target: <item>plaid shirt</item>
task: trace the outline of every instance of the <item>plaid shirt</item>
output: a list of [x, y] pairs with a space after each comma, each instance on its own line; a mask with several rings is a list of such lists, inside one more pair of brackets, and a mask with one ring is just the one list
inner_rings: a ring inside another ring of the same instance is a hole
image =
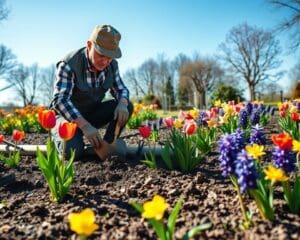
[[[54, 98], [52, 103], [52, 107], [59, 113], [67, 119], [67, 120], [72, 121], [81, 116], [80, 112], [76, 108], [71, 101], [72, 91], [74, 87], [75, 83], [75, 75], [68, 64], [64, 62], [60, 62], [57, 67], [56, 74], [56, 80], [54, 92]], [[87, 50], [85, 54], [88, 63], [88, 67], [86, 70], [87, 82], [90, 87], [95, 88], [99, 88], [105, 79], [105, 73], [107, 70], [107, 68], [102, 71], [98, 73], [91, 71], [90, 64], [87, 57]], [[125, 98], [129, 101], [129, 92], [127, 88], [121, 78], [119, 74], [119, 70], [117, 68], [115, 75], [116, 77], [111, 90], [117, 100], [118, 99]]]

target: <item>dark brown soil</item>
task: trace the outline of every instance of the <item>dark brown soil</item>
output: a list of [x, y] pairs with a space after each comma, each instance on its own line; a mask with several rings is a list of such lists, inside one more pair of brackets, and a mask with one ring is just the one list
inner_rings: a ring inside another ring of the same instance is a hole
[[[212, 227], [196, 237], [198, 239], [300, 239], [300, 216], [289, 213], [280, 193], [275, 191], [276, 220], [272, 222], [263, 221], [253, 200], [246, 198], [246, 205], [252, 210], [254, 226], [247, 230], [240, 230], [239, 225], [243, 222], [237, 196], [230, 181], [222, 177], [219, 167], [218, 154], [213, 151], [199, 166], [195, 171], [189, 174], [183, 174], [177, 171], [170, 171], [163, 169], [151, 169], [141, 163], [139, 158], [134, 156], [123, 158], [114, 156], [103, 162], [99, 162], [97, 157], [90, 156], [75, 162], [76, 172], [75, 181], [72, 185], [69, 194], [62, 203], [54, 203], [49, 200], [49, 191], [44, 179], [37, 166], [35, 157], [22, 156], [21, 162], [17, 169], [9, 169], [0, 162], [0, 179], [14, 174], [15, 178], [7, 179], [7, 183], [0, 186], [0, 239], [75, 239], [76, 235], [69, 228], [67, 217], [69, 213], [78, 211], [88, 207], [93, 209], [97, 215], [96, 222], [101, 226], [89, 239], [157, 239], [152, 227], [128, 204], [132, 200], [143, 202], [152, 198], [154, 194], [159, 194], [165, 197], [172, 208], [182, 194], [185, 200], [176, 224], [176, 239], [180, 239], [191, 227], [204, 222], [212, 222]], [[46, 135], [28, 134], [24, 143], [44, 144]], [[126, 130], [122, 135], [133, 135], [129, 138], [124, 139], [129, 143], [138, 142], [137, 131]], [[270, 140], [270, 134], [279, 132], [274, 118], [266, 129]], [[267, 150], [271, 151], [271, 142], [269, 141]], [[270, 160], [270, 151], [265, 160]]]

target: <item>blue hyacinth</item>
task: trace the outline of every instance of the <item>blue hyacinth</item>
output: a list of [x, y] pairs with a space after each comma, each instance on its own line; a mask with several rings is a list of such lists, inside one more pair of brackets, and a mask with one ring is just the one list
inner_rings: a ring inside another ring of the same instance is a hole
[[245, 148], [246, 144], [246, 136], [244, 131], [239, 128], [237, 128], [233, 134], [232, 134], [234, 138], [234, 142], [236, 147], [236, 149], [239, 153], [240, 150]]
[[293, 151], [289, 150], [282, 149], [277, 146], [276, 145], [272, 154], [273, 156], [273, 161], [276, 168], [282, 168], [287, 174], [292, 172], [295, 171], [296, 165], [296, 155]]
[[249, 102], [245, 105], [247, 106], [245, 107], [248, 114], [249, 116], [252, 112], [253, 106], [251, 102]]
[[253, 125], [250, 133], [250, 144], [254, 145], [252, 144], [265, 145], [266, 143], [266, 139], [263, 127], [262, 127], [258, 124], [257, 123], [254, 127]]
[[199, 114], [197, 121], [198, 125], [201, 126], [207, 126], [207, 113], [205, 111], [201, 111]]
[[243, 128], [246, 128], [248, 123], [248, 113], [246, 109], [242, 109], [244, 110], [240, 111], [239, 116], [239, 126]]
[[254, 110], [251, 115], [251, 125], [255, 125], [259, 123], [260, 119], [260, 114], [261, 110], [258, 108]]
[[235, 137], [232, 135], [226, 133], [226, 134], [222, 136], [218, 142], [219, 154], [220, 152], [219, 158], [220, 164], [222, 171], [222, 175], [226, 177], [234, 173], [234, 162], [236, 158], [237, 154], [237, 151], [235, 141]]
[[249, 189], [254, 189], [257, 187], [256, 182], [257, 176], [258, 176], [254, 160], [253, 158], [249, 157], [248, 153], [244, 150], [237, 155], [237, 158], [235, 162], [235, 173], [237, 177], [239, 186], [240, 186], [241, 192], [244, 192]]

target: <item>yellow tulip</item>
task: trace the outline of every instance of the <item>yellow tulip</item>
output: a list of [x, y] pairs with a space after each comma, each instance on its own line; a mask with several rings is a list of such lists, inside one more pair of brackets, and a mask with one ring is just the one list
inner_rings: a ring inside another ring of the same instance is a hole
[[220, 101], [222, 100], [217, 100], [214, 102], [214, 106], [217, 107], [221, 107], [222, 102]]
[[157, 220], [161, 220], [163, 217], [165, 211], [168, 207], [169, 206], [165, 201], [165, 200], [162, 196], [158, 195], [155, 195], [151, 201], [148, 201], [143, 204], [144, 213], [143, 211], [142, 216], [142, 217], [147, 218], [149, 219], [154, 218]]
[[267, 170], [266, 168], [264, 171], [265, 175], [266, 173], [265, 179], [267, 180], [271, 180], [272, 182], [273, 183], [278, 181], [281, 182], [286, 181], [290, 178], [286, 176], [284, 171], [280, 168], [278, 169], [271, 165], [269, 165]]
[[247, 145], [245, 148], [249, 155], [250, 156], [254, 158], [255, 159], [260, 159], [258, 158], [266, 154], [264, 151], [264, 146], [256, 144], [251, 145]]
[[300, 141], [294, 140], [293, 141], [293, 151], [298, 152], [300, 152]]
[[73, 213], [69, 214], [68, 218], [70, 223], [70, 226], [71, 230], [75, 232], [79, 235], [87, 237], [91, 235], [94, 231], [98, 229], [100, 227], [96, 224], [95, 223], [95, 215], [93, 211], [89, 208], [87, 208], [85, 209], [79, 213]]
[[182, 127], [182, 124], [181, 120], [177, 119], [175, 119], [173, 123], [173, 126], [178, 129]]

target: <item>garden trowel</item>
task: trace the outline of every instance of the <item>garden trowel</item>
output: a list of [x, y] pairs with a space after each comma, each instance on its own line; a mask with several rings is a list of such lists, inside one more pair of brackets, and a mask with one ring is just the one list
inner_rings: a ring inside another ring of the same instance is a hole
[[120, 127], [118, 123], [115, 128], [114, 135], [114, 139], [112, 143], [110, 144], [105, 141], [102, 141], [101, 146], [100, 148], [95, 149], [96, 154], [103, 160], [105, 160], [110, 154], [115, 153], [121, 156], [125, 156], [127, 152], [126, 145], [123, 139], [119, 139], [118, 137], [120, 132]]

